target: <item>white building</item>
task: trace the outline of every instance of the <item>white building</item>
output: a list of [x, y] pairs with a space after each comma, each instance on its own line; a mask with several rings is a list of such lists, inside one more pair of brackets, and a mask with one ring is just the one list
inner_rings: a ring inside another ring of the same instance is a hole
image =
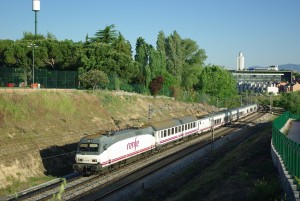
[[245, 68], [244, 61], [244, 57], [242, 53], [243, 52], [240, 52], [238, 57], [237, 58], [237, 71], [243, 71]]
[[272, 86], [268, 86], [266, 89], [266, 92], [269, 93], [274, 93], [272, 94], [277, 95], [279, 91], [279, 88], [276, 86], [274, 85], [270, 85]]

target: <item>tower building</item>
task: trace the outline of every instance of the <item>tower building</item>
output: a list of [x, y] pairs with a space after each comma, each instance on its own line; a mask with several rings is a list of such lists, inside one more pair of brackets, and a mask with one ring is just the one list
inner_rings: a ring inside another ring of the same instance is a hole
[[237, 58], [237, 71], [243, 71], [245, 67], [244, 64], [244, 57], [242, 52], [239, 52], [239, 56]]
[[35, 35], [37, 35], [37, 12], [40, 11], [40, 0], [33, 0], [32, 3], [32, 11], [36, 12], [35, 13]]

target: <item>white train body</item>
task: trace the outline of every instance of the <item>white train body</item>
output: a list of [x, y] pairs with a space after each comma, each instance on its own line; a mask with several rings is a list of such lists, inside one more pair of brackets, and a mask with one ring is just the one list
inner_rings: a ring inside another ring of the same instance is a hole
[[198, 134], [215, 129], [225, 124], [230, 123], [250, 114], [257, 111], [259, 105], [255, 104], [249, 105], [233, 109], [226, 110], [211, 114], [198, 118], [191, 116], [176, 118], [164, 122], [152, 123], [145, 128], [137, 129], [129, 129], [116, 132], [112, 134], [104, 135], [88, 136], [81, 139], [78, 146], [77, 153], [75, 158], [76, 162], [73, 166], [73, 170], [88, 173], [93, 173], [107, 168], [115, 164], [126, 162], [127, 160], [146, 152], [156, 149], [194, 134]]
[[103, 168], [104, 167], [105, 167], [118, 162], [125, 160], [129, 158], [150, 150], [154, 148], [155, 142], [154, 136], [150, 134], [143, 134], [145, 135], [141, 135], [125, 139], [121, 141], [115, 143], [106, 150], [100, 154], [100, 162]]

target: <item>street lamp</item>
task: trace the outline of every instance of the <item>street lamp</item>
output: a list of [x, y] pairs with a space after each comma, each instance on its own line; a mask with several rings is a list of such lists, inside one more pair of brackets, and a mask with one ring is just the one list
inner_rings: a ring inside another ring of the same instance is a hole
[[34, 53], [34, 49], [38, 47], [36, 44], [31, 44], [27, 47], [31, 47], [32, 49], [32, 57], [33, 55], [32, 61], [33, 71], [32, 69], [33, 79], [33, 85], [34, 83], [34, 68], [35, 70], [34, 63], [35, 58]]

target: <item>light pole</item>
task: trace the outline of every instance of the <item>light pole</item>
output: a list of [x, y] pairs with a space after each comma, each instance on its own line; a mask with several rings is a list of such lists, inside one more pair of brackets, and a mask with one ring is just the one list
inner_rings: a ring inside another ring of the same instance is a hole
[[32, 60], [32, 64], [33, 68], [32, 66], [33, 70], [32, 68], [33, 83], [31, 84], [34, 84], [34, 70], [35, 68], [34, 63], [35, 59], [34, 50], [36, 47], [39, 47], [35, 44], [31, 44], [27, 47], [31, 47], [32, 49], [32, 58], [33, 56]]

